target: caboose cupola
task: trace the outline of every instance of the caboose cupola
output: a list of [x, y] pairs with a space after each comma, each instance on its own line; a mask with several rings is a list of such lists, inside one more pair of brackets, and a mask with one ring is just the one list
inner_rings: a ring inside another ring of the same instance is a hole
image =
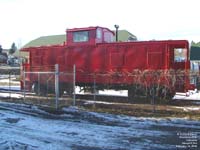
[[67, 44], [68, 46], [87, 45], [96, 45], [98, 43], [108, 43], [113, 42], [114, 32], [108, 29], [109, 28], [98, 27], [99, 26], [95, 27], [79, 28], [67, 29], [66, 34], [67, 32]]

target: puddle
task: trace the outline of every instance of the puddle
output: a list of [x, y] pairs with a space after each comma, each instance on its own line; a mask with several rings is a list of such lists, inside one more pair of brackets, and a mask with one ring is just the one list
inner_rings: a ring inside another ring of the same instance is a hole
[[18, 118], [8, 118], [4, 119], [6, 122], [11, 123], [16, 123], [20, 121], [22, 119]]

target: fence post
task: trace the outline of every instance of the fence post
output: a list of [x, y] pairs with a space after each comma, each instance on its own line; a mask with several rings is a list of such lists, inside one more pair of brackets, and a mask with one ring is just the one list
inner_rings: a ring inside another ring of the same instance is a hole
[[155, 85], [153, 85], [153, 93], [152, 102], [151, 102], [153, 106], [153, 111], [152, 109], [153, 113], [155, 113], [155, 93], [156, 95], [155, 91], [156, 93], [155, 89]]
[[56, 111], [58, 109], [58, 105], [59, 91], [59, 67], [57, 63], [55, 66], [55, 92], [56, 96], [55, 100], [56, 106]]
[[40, 73], [38, 71], [38, 86], [37, 84], [38, 88], [37, 90], [39, 91], [37, 91], [39, 96], [41, 95], [40, 88]]
[[23, 87], [24, 86], [23, 92], [24, 96], [24, 101], [26, 97], [25, 98], [26, 90], [25, 91], [26, 84], [26, 78], [25, 80], [26, 76], [26, 71], [25, 73], [26, 70], [24, 65], [23, 77], [24, 77]]
[[75, 88], [76, 84], [76, 66], [74, 63], [73, 68], [73, 106], [77, 105], [76, 104], [76, 91], [75, 93], [76, 87]]
[[11, 98], [11, 72], [9, 72], [9, 98]]
[[93, 92], [94, 96], [93, 94], [94, 98], [94, 101], [96, 101], [96, 77], [94, 73], [94, 84], [93, 88], [95, 88], [93, 90], [94, 94]]

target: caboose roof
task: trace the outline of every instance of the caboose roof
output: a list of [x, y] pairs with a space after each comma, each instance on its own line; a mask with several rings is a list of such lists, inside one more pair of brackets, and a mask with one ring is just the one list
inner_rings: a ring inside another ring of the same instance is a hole
[[[57, 45], [61, 45], [65, 42], [66, 42], [67, 38], [66, 40], [66, 34], [60, 34], [62, 35], [58, 35], [42, 36], [40, 37], [31, 41], [22, 47], [24, 48], [33, 47], [46, 46]], [[118, 40], [123, 42], [128, 41], [130, 37], [133, 38], [137, 39], [137, 37], [131, 33], [126, 30], [119, 30], [118, 39]], [[114, 40], [116, 39], [114, 36]]]
[[94, 26], [96, 27], [91, 27], [79, 28], [75, 28], [65, 30], [67, 31], [72, 31], [70, 32], [79, 31], [92, 30], [97, 30], [95, 29], [100, 28], [105, 29], [113, 33], [114, 35], [114, 31], [111, 30], [107, 28], [98, 26]]

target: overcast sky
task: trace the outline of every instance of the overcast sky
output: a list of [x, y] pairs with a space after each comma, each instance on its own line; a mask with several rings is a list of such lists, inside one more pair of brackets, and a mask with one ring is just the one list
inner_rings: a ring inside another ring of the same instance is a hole
[[17, 46], [22, 46], [31, 40], [46, 35], [65, 34], [65, 30], [68, 28], [94, 26], [100, 26], [107, 27], [114, 30], [114, 24], [117, 24], [121, 27], [118, 29], [125, 29], [137, 36], [139, 40], [150, 40], [154, 39], [158, 40], [167, 39], [185, 39], [189, 40], [200, 41], [200, 0], [0, 0], [0, 44], [4, 48], [10, 48], [12, 42], [15, 42]]

